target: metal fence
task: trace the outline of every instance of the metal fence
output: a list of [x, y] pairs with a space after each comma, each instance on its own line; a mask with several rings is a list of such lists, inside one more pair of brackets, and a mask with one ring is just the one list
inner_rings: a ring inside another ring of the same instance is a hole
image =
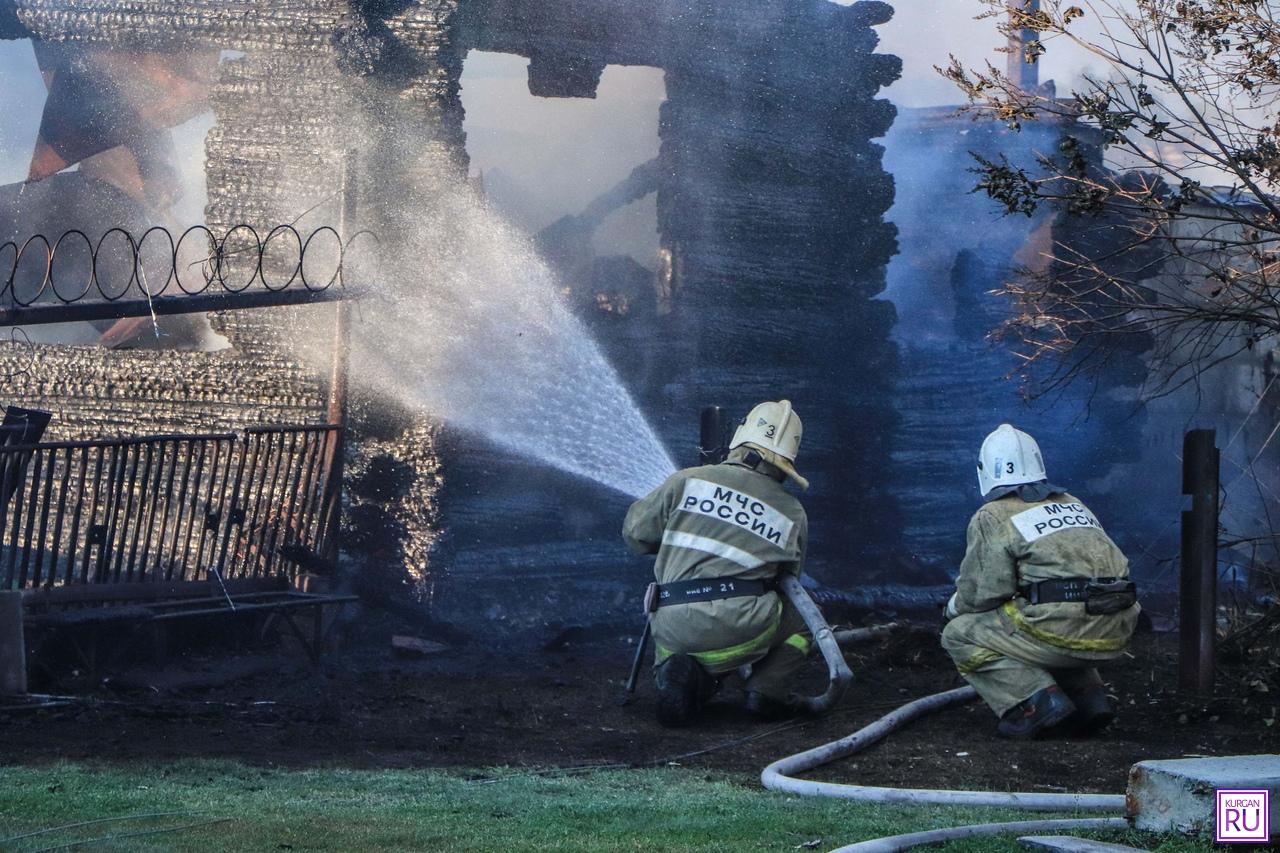
[[336, 426], [256, 428], [237, 434], [177, 435], [0, 447], [0, 499], [0, 542], [0, 589], [27, 589], [77, 584], [205, 580], [215, 572], [222, 580], [296, 573], [298, 554], [327, 555], [333, 542], [336, 488], [329, 471], [341, 445], [341, 429]]

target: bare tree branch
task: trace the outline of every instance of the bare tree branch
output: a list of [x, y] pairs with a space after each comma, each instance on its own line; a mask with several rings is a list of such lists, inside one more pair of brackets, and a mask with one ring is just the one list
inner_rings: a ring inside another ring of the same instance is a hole
[[[975, 155], [976, 188], [1002, 204], [1009, 215], [1052, 211], [1050, 248], [1002, 288], [1017, 309], [995, 336], [1013, 342], [1025, 368], [1053, 361], [1044, 390], [1094, 372], [1118, 351], [1143, 352], [1156, 369], [1149, 394], [1168, 393], [1196, 380], [1204, 370], [1280, 332], [1280, 124], [1275, 113], [1280, 90], [1280, 24], [1268, 0], [1130, 0], [1124, 6], [1104, 0], [1075, 5], [1065, 0], [1044, 0], [1036, 7], [999, 0], [981, 0], [1007, 37], [1032, 29], [1040, 35], [1025, 51], [1025, 61], [1036, 61], [1058, 42], [1084, 51], [1107, 68], [1109, 73], [1084, 77], [1079, 89], [1061, 98], [1049, 86], [1025, 92], [992, 64], [970, 69], [954, 58], [940, 71], [966, 94], [968, 110], [999, 121], [1016, 131], [1034, 121], [1062, 132], [1056, 151], [1037, 155], [1031, 168]], [[1090, 18], [1099, 35], [1079, 35], [1072, 24]]]

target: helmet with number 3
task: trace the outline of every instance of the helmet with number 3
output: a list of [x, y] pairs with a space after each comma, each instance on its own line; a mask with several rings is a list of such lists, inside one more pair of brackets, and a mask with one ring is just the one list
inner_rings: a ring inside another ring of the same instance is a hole
[[794, 463], [801, 444], [803, 429], [801, 421], [788, 400], [761, 403], [754, 407], [736, 431], [730, 444], [731, 450], [743, 445], [748, 445], [759, 452], [769, 462], [777, 466], [802, 489], [808, 489], [808, 481], [795, 470]]
[[1048, 479], [1039, 445], [1031, 436], [1005, 423], [988, 435], [981, 446], [977, 470], [980, 492], [984, 497], [996, 487], [1025, 484], [1038, 482]]

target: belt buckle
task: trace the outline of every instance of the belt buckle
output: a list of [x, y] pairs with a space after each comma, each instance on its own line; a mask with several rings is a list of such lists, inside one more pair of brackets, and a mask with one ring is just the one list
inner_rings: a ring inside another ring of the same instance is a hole
[[646, 589], [644, 596], [644, 612], [647, 617], [658, 609], [659, 599], [659, 585], [655, 582], [651, 582]]

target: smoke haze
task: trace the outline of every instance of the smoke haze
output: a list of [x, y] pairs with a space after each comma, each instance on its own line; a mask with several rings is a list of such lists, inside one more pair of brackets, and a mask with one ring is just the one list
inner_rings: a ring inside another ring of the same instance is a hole
[[[543, 303], [554, 284], [520, 239], [582, 209], [658, 152], [658, 109], [666, 94], [661, 70], [612, 66], [605, 70], [596, 99], [542, 99], [529, 95], [525, 58], [474, 52], [467, 59], [461, 83], [472, 175], [483, 178], [491, 209], [515, 225], [511, 230], [487, 213], [462, 206], [458, 223], [469, 223], [495, 247], [495, 255], [468, 260], [457, 255], [441, 266], [457, 274], [440, 292], [474, 300], [481, 293], [505, 303], [516, 326], [546, 309], [557, 329], [533, 324], [534, 337], [508, 340], [463, 300], [431, 309], [456, 313], [437, 317], [456, 331], [433, 340], [418, 340], [405, 329], [401, 361], [453, 366], [438, 369], [439, 380], [426, 376], [410, 390], [392, 363], [369, 368], [379, 385], [427, 404], [463, 407], [449, 414], [464, 423], [477, 412], [469, 427], [493, 433], [507, 446], [519, 444], [518, 430], [501, 422], [508, 412], [501, 396], [484, 396], [512, 379], [505, 367], [528, 356], [535, 335], [566, 334], [591, 342], [563, 310]], [[1004, 256], [1026, 235], [1027, 222], [1004, 219], [984, 197], [964, 195], [965, 145], [938, 157], [936, 139], [907, 120], [906, 109], [958, 104], [960, 93], [933, 70], [954, 54], [966, 65], [1006, 64], [995, 21], [973, 19], [987, 7], [976, 0], [896, 0], [894, 20], [879, 28], [880, 51], [903, 58], [903, 76], [882, 94], [905, 110], [885, 140], [887, 169], [895, 176], [899, 198], [886, 217], [903, 227], [902, 252], [890, 267], [888, 297], [897, 304], [900, 320], [896, 337], [906, 345], [921, 344], [926, 336], [950, 337], [952, 282], [921, 273], [930, 251], [939, 257], [965, 250]], [[46, 93], [29, 42], [0, 42], [0, 184], [25, 179]], [[626, 254], [653, 270], [657, 251], [656, 214], [651, 196], [611, 215], [593, 237], [596, 254]], [[183, 226], [204, 220], [204, 137], [211, 120], [207, 115], [174, 130], [186, 193], [172, 216]], [[1054, 80], [1063, 94], [1077, 84], [1081, 73], [1101, 70], [1083, 52], [1052, 42], [1040, 68], [1041, 80]], [[982, 416], [994, 422], [1022, 414], [1012, 387], [1007, 397], [993, 398]], [[968, 455], [982, 435], [975, 425], [972, 435], [959, 436], [946, 457], [965, 460], [954, 475], [970, 478]], [[464, 363], [466, 370], [485, 371], [479, 390], [437, 386]], [[532, 292], [503, 291], [514, 286], [502, 269], [516, 264], [537, 270]], [[1064, 429], [1063, 445], [1078, 449], [1095, 446], [1099, 436]], [[1181, 419], [1161, 441], [1159, 464], [1172, 465], [1165, 449], [1193, 416], [1178, 410]], [[633, 480], [647, 484], [667, 462], [656, 448], [651, 471], [637, 471]], [[930, 386], [910, 405], [935, 406], [939, 390]], [[483, 347], [465, 347], [458, 334], [478, 328]], [[943, 430], [931, 424], [914, 447], [936, 443]], [[610, 391], [615, 419], [625, 416], [628, 401]], [[574, 353], [579, 364], [598, 364], [599, 352]], [[574, 369], [550, 361], [546, 368], [567, 377]], [[1082, 412], [1061, 407], [1061, 420], [1078, 419]], [[1024, 145], [1052, 143], [1027, 132]], [[1078, 24], [1086, 37], [1096, 23], [1088, 19]], [[989, 275], [995, 287], [1005, 270], [994, 269]], [[466, 292], [451, 289], [459, 281], [471, 281]], [[1002, 373], [992, 366], [990, 380], [993, 385]]]

